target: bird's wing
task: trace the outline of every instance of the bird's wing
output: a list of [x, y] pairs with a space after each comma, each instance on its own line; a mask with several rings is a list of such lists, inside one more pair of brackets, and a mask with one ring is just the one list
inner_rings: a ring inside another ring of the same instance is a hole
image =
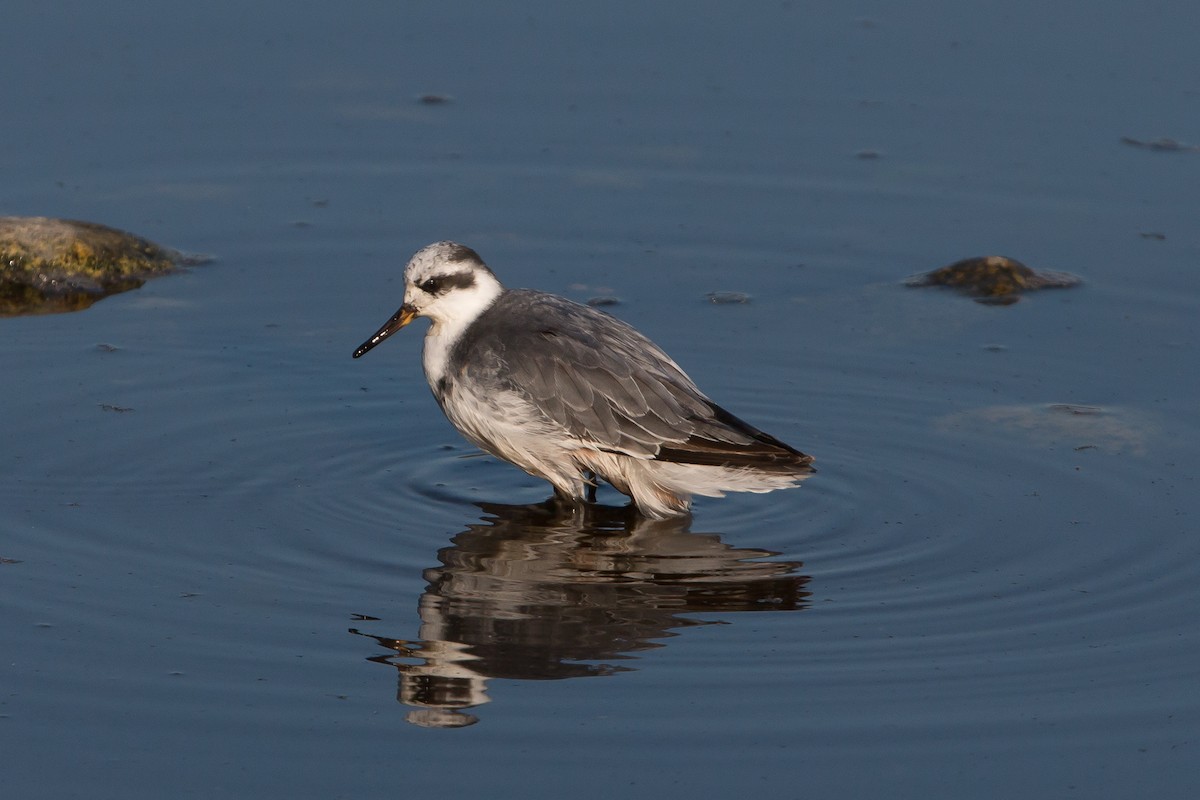
[[598, 310], [556, 296], [524, 290], [512, 290], [484, 313], [459, 345], [468, 349], [461, 361], [467, 372], [520, 394], [550, 420], [565, 429], [571, 436], [598, 448], [640, 457], [701, 464], [759, 463], [781, 459], [795, 465], [809, 458], [712, 404], [670, 357], [631, 326]]

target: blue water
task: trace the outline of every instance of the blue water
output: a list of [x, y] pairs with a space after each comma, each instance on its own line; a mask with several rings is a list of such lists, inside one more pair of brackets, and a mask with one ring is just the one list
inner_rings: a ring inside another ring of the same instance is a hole
[[[1195, 11], [1188, 3], [951, 4], [604, 4], [251, 5], [9, 4], [7, 38], [0, 213], [91, 219], [217, 260], [68, 315], [0, 319], [0, 559], [0, 772], [11, 797], [358, 797], [380, 793], [548, 797], [577, 796], [1195, 797], [1200, 719], [1195, 457], [1200, 439], [1196, 194], [1200, 154], [1131, 148], [1120, 137], [1197, 143]], [[358, 362], [349, 353], [399, 306], [402, 264], [417, 247], [446, 237], [470, 243], [508, 284], [622, 301], [609, 309], [659, 341], [720, 404], [816, 457], [820, 472], [796, 491], [699, 501], [692, 520], [648, 526], [609, 512], [587, 525], [545, 516], [546, 485], [471, 449], [439, 414], [420, 373], [418, 324]], [[905, 289], [906, 275], [990, 253], [1081, 275], [1085, 285], [991, 308], [946, 291]], [[745, 292], [749, 303], [711, 304], [707, 294]]]

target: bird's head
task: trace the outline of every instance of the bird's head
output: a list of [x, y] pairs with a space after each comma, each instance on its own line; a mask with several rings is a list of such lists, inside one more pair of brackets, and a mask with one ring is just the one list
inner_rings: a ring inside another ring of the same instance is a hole
[[405, 292], [402, 306], [377, 332], [354, 352], [354, 358], [359, 357], [419, 316], [432, 319], [434, 331], [445, 325], [466, 327], [504, 291], [501, 284], [475, 251], [461, 244], [444, 241], [426, 246], [413, 255], [405, 270]]

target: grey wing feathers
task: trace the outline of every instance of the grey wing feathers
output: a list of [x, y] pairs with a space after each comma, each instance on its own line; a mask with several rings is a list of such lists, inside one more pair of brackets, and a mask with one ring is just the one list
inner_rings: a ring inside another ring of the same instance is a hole
[[795, 467], [806, 464], [812, 459], [747, 424], [712, 403], [663, 351], [627, 324], [593, 308], [551, 295], [527, 290], [510, 290], [480, 317], [458, 346], [470, 349], [459, 363], [469, 365], [466, 371], [487, 370], [490, 379], [522, 394], [547, 417], [592, 446], [640, 457], [699, 464]]

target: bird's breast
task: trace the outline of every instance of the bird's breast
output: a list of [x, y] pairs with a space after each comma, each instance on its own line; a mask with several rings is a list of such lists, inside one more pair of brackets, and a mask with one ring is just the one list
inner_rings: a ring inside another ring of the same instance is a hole
[[430, 328], [426, 335], [423, 350], [423, 367], [427, 380], [435, 395], [439, 393], [438, 385], [446, 380], [448, 375], [450, 356], [454, 342], [437, 330], [436, 326]]

